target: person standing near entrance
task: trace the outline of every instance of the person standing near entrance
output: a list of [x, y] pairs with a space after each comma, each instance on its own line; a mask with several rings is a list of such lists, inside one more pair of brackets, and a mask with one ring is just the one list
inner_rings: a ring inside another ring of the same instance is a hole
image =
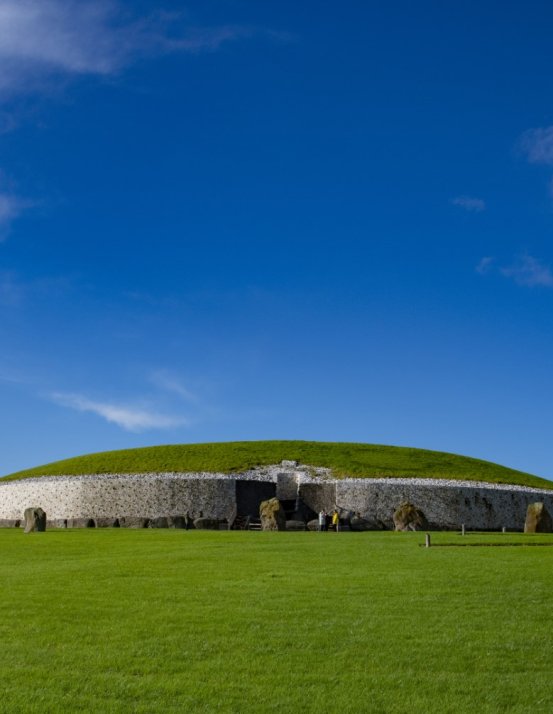
[[318, 528], [319, 532], [322, 532], [326, 530], [326, 514], [324, 510], [319, 511], [318, 520]]
[[339, 515], [337, 509], [335, 509], [332, 515], [332, 525], [337, 533], [339, 532]]

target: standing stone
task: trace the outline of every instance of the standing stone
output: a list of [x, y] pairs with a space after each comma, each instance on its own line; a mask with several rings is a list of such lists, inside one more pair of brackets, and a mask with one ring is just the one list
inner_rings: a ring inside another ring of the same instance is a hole
[[412, 504], [408, 502], [403, 502], [395, 512], [393, 516], [394, 525], [396, 531], [414, 531], [427, 530], [429, 526], [425, 516], [423, 512]]
[[524, 530], [525, 533], [551, 533], [553, 530], [553, 525], [551, 517], [546, 508], [543, 502], [538, 502], [528, 505], [528, 506]]
[[280, 502], [277, 498], [273, 498], [261, 502], [260, 509], [261, 529], [264, 531], [273, 531], [275, 530], [282, 531], [286, 530], [286, 514]]
[[44, 532], [46, 529], [46, 513], [39, 507], [31, 507], [24, 510], [25, 525], [24, 533], [37, 532]]
[[306, 531], [306, 526], [305, 522], [301, 520], [292, 519], [286, 521], [286, 531]]

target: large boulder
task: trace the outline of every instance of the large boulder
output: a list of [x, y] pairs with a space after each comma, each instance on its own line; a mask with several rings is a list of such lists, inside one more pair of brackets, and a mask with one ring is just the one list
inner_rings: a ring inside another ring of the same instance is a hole
[[286, 530], [286, 514], [280, 502], [277, 498], [272, 498], [261, 502], [260, 509], [261, 529], [264, 531], [282, 531]]
[[120, 526], [119, 519], [111, 517], [97, 517], [94, 519], [94, 527], [99, 528], [119, 528]]
[[304, 521], [292, 519], [286, 521], [286, 531], [306, 531], [306, 525]]
[[524, 533], [551, 533], [553, 530], [553, 525], [551, 517], [543, 502], [538, 502], [528, 505], [524, 529]]
[[119, 523], [121, 528], [128, 528], [139, 529], [148, 528], [151, 519], [140, 517], [123, 517], [119, 519]]
[[394, 526], [396, 531], [418, 531], [428, 529], [428, 522], [423, 512], [412, 504], [408, 502], [403, 502], [398, 508], [393, 515]]
[[194, 527], [199, 530], [220, 530], [220, 520], [216, 519], [204, 517], [201, 517], [194, 520]]
[[21, 523], [20, 520], [10, 519], [0, 519], [0, 528], [19, 528]]
[[67, 519], [67, 528], [95, 528], [96, 524], [93, 518], [85, 517], [79, 518], [73, 518]]
[[46, 529], [46, 514], [41, 507], [31, 507], [24, 510], [25, 527], [24, 533], [37, 532], [44, 532]]
[[59, 529], [66, 529], [67, 527], [67, 519], [57, 518], [59, 519], [50, 519], [49, 523], [51, 528], [52, 527]]

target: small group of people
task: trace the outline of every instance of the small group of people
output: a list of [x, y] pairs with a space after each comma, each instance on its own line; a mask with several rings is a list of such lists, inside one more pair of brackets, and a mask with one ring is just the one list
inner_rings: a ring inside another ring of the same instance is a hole
[[330, 514], [323, 510], [320, 511], [318, 515], [319, 532], [327, 531], [330, 529], [334, 530], [335, 532], [339, 532], [339, 514], [337, 509], [333, 509], [335, 510]]

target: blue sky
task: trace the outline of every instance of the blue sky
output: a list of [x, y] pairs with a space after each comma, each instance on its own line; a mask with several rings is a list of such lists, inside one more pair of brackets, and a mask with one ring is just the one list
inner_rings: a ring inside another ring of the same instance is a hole
[[199, 2], [0, 0], [0, 474], [86, 452], [165, 443], [275, 438], [357, 441], [415, 446], [478, 456], [553, 479], [552, 413], [553, 289], [553, 95], [551, 84], [553, 9], [549, 3], [313, 2], [215, 0]]

